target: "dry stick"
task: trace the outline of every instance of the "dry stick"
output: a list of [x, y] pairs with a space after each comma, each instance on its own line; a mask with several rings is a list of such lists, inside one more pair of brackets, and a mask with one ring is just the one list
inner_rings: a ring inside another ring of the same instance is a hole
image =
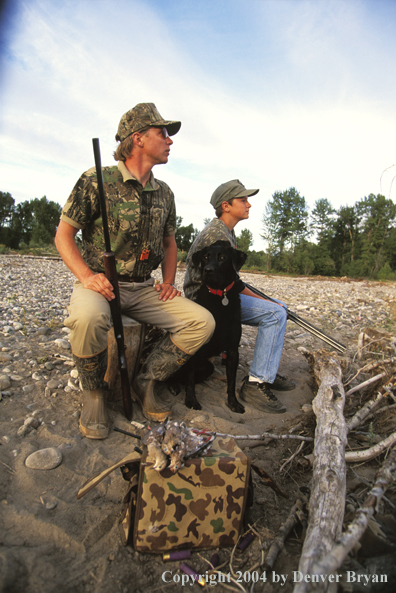
[[369, 363], [358, 370], [356, 374], [345, 383], [344, 382], [344, 387], [345, 387], [351, 383], [361, 372], [367, 372], [384, 365], [387, 364], [396, 362], [396, 357], [392, 357], [382, 361], [378, 361]]
[[264, 570], [270, 570], [272, 569], [279, 554], [282, 549], [289, 534], [299, 520], [298, 514], [303, 512], [303, 504], [301, 500], [297, 498], [296, 502], [291, 509], [289, 514], [285, 522], [281, 526], [276, 537], [272, 542], [265, 556], [264, 564], [263, 566]]
[[349, 451], [345, 453], [345, 461], [348, 463], [352, 462], [356, 462], [367, 461], [379, 455], [386, 449], [392, 446], [396, 441], [396, 431], [388, 437], [379, 443], [368, 449], [356, 451]]
[[380, 391], [376, 397], [376, 399], [368, 401], [354, 416], [347, 421], [347, 427], [348, 431], [351, 431], [361, 424], [361, 423], [379, 403], [383, 400], [384, 396]]
[[292, 461], [300, 452], [304, 446], [305, 444], [305, 443], [303, 440], [293, 455], [283, 463], [279, 470], [279, 473], [281, 473], [286, 465]]
[[[314, 371], [319, 387], [317, 394], [312, 403], [317, 422], [315, 437], [312, 489], [309, 504], [309, 522], [298, 569], [302, 574], [311, 574], [312, 565], [322, 559], [332, 547], [335, 540], [341, 533], [344, 513], [346, 488], [346, 476], [345, 447], [347, 443], [347, 430], [344, 415], [345, 392], [342, 383], [342, 373], [338, 359], [327, 353], [323, 352], [314, 354]], [[306, 590], [307, 583], [296, 583], [294, 593], [301, 593]], [[325, 590], [329, 583], [325, 583], [322, 589], [320, 583], [318, 590]]]
[[[358, 480], [360, 480], [362, 483], [370, 488], [372, 487], [372, 484], [367, 480], [361, 476], [357, 474], [357, 473], [351, 466], [351, 470]], [[383, 497], [383, 498], [391, 507], [395, 509], [396, 507], [384, 494]]]
[[379, 414], [385, 411], [392, 410], [396, 408], [396, 404], [392, 404], [390, 405], [381, 407], [380, 409], [376, 410], [375, 410], [366, 417], [366, 420], [370, 419], [370, 418]]
[[5, 463], [1, 461], [0, 462], [0, 463], [10, 471], [10, 473], [14, 474], [14, 476], [17, 472], [12, 468]]
[[393, 448], [389, 456], [380, 469], [377, 474], [375, 482], [373, 487], [366, 498], [364, 505], [357, 510], [355, 517], [345, 533], [343, 533], [338, 542], [334, 544], [328, 554], [312, 567], [312, 574], [329, 574], [334, 572], [341, 566], [347, 555], [361, 538], [367, 527], [370, 518], [374, 513], [387, 488], [396, 480], [396, 448]]
[[352, 388], [344, 395], [348, 396], [355, 392], [360, 390], [381, 379], [388, 375], [385, 371], [382, 373], [377, 375]]
[[[361, 347], [358, 346], [358, 349], [354, 356], [353, 361], [354, 362], [356, 357], [360, 358], [362, 355], [362, 351], [372, 345], [378, 342], [382, 342], [386, 339], [382, 338], [378, 338], [380, 339], [373, 340]], [[359, 340], [360, 342], [360, 338], [362, 334], [360, 334], [359, 336]]]
[[298, 435], [286, 434], [288, 435], [279, 435], [265, 432], [259, 435], [236, 435], [223, 433], [219, 433], [215, 432], [214, 435], [218, 437], [228, 437], [232, 438], [236, 440], [252, 440], [268, 438], [277, 439], [291, 439], [307, 441], [312, 441], [315, 439], [312, 437], [305, 437]]

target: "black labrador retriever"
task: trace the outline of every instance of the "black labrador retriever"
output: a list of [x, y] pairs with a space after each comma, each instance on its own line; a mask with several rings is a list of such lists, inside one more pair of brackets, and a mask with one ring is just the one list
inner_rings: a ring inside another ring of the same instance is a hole
[[215, 319], [216, 325], [214, 333], [209, 342], [200, 348], [177, 373], [172, 376], [171, 383], [180, 382], [186, 386], [186, 392], [185, 405], [190, 408], [201, 409], [195, 393], [195, 383], [203, 380], [213, 372], [213, 365], [207, 360], [211, 357], [226, 351], [227, 398], [227, 405], [233, 412], [244, 413], [245, 409], [235, 396], [236, 376], [239, 360], [239, 354], [238, 349], [241, 336], [241, 316], [240, 297], [235, 285], [239, 271], [246, 259], [246, 254], [231, 247], [227, 241], [219, 241], [193, 254], [192, 259], [194, 265], [201, 268], [202, 272], [203, 284], [198, 290], [196, 302], [210, 311]]

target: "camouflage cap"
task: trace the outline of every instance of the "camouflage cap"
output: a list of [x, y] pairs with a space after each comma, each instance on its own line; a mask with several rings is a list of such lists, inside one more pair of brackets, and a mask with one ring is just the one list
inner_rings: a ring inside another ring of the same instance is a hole
[[161, 126], [167, 129], [169, 136], [176, 134], [179, 130], [181, 126], [181, 121], [176, 121], [164, 120], [153, 103], [139, 103], [134, 107], [122, 116], [118, 128], [117, 133], [115, 137], [117, 141], [122, 141], [132, 134], [150, 126]]
[[239, 180], [235, 179], [224, 183], [219, 186], [214, 192], [211, 197], [210, 202], [216, 210], [224, 201], [228, 201], [234, 198], [248, 197], [257, 194], [259, 191], [259, 189], [246, 189], [245, 187]]

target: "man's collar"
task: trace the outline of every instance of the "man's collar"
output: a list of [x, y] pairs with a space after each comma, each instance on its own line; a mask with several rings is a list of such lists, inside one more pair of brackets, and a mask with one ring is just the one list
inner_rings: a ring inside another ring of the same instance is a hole
[[[123, 161], [118, 161], [117, 166], [118, 170], [122, 175], [124, 183], [129, 180], [138, 181], [130, 172]], [[153, 191], [159, 189], [159, 185], [157, 183], [154, 178], [153, 172], [151, 170], [149, 179], [144, 188], [146, 192], [147, 191]]]

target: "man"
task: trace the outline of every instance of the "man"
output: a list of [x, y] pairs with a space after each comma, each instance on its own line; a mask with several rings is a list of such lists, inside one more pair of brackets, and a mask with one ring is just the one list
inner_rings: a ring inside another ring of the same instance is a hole
[[[196, 350], [210, 339], [215, 325], [210, 313], [198, 305], [182, 297], [174, 285], [177, 259], [177, 249], [175, 240], [176, 214], [173, 193], [165, 183], [154, 178], [152, 171], [154, 165], [167, 163], [173, 136], [180, 130], [180, 121], [164, 120], [153, 103], [140, 103], [122, 116], [115, 139], [120, 142], [114, 154], [117, 166], [103, 168], [103, 177], [108, 213], [109, 230], [112, 250], [115, 254], [119, 282], [122, 313], [142, 323], [147, 322], [168, 331], [150, 354], [134, 381], [132, 397], [141, 405], [144, 416], [149, 420], [162, 421], [171, 415], [171, 410], [158, 400], [155, 391], [157, 381], [163, 381], [185, 363]], [[91, 168], [81, 176], [64, 206], [55, 240], [56, 246], [64, 262], [76, 277], [67, 318], [64, 324], [71, 329], [70, 343], [83, 391], [83, 403], [80, 425], [81, 432], [88, 438], [100, 439], [108, 437], [109, 421], [106, 406], [106, 385], [103, 381], [107, 366], [107, 335], [111, 326], [110, 301], [115, 298], [112, 286], [104, 274], [103, 255], [105, 249], [95, 167]], [[150, 273], [161, 263], [163, 282], [155, 286]], [[83, 243], [81, 255], [75, 241], [75, 235], [81, 229]]]
[[[245, 377], [240, 393], [241, 399], [266, 413], [284, 413], [286, 409], [271, 390], [285, 391], [294, 389], [295, 383], [277, 374], [282, 352], [287, 319], [287, 314], [283, 302], [274, 303], [256, 295], [245, 286], [240, 293], [242, 319], [242, 323], [259, 327], [249, 376]], [[193, 253], [220, 240], [228, 241], [233, 248], [237, 246], [234, 228], [239, 221], [248, 219], [251, 205], [247, 198], [258, 193], [258, 189], [249, 190], [237, 179], [222, 184], [214, 192], [210, 201], [215, 210], [216, 216], [196, 238], [188, 253], [184, 289], [185, 295], [194, 301], [197, 292], [202, 283], [201, 269], [195, 267], [192, 261]]]

